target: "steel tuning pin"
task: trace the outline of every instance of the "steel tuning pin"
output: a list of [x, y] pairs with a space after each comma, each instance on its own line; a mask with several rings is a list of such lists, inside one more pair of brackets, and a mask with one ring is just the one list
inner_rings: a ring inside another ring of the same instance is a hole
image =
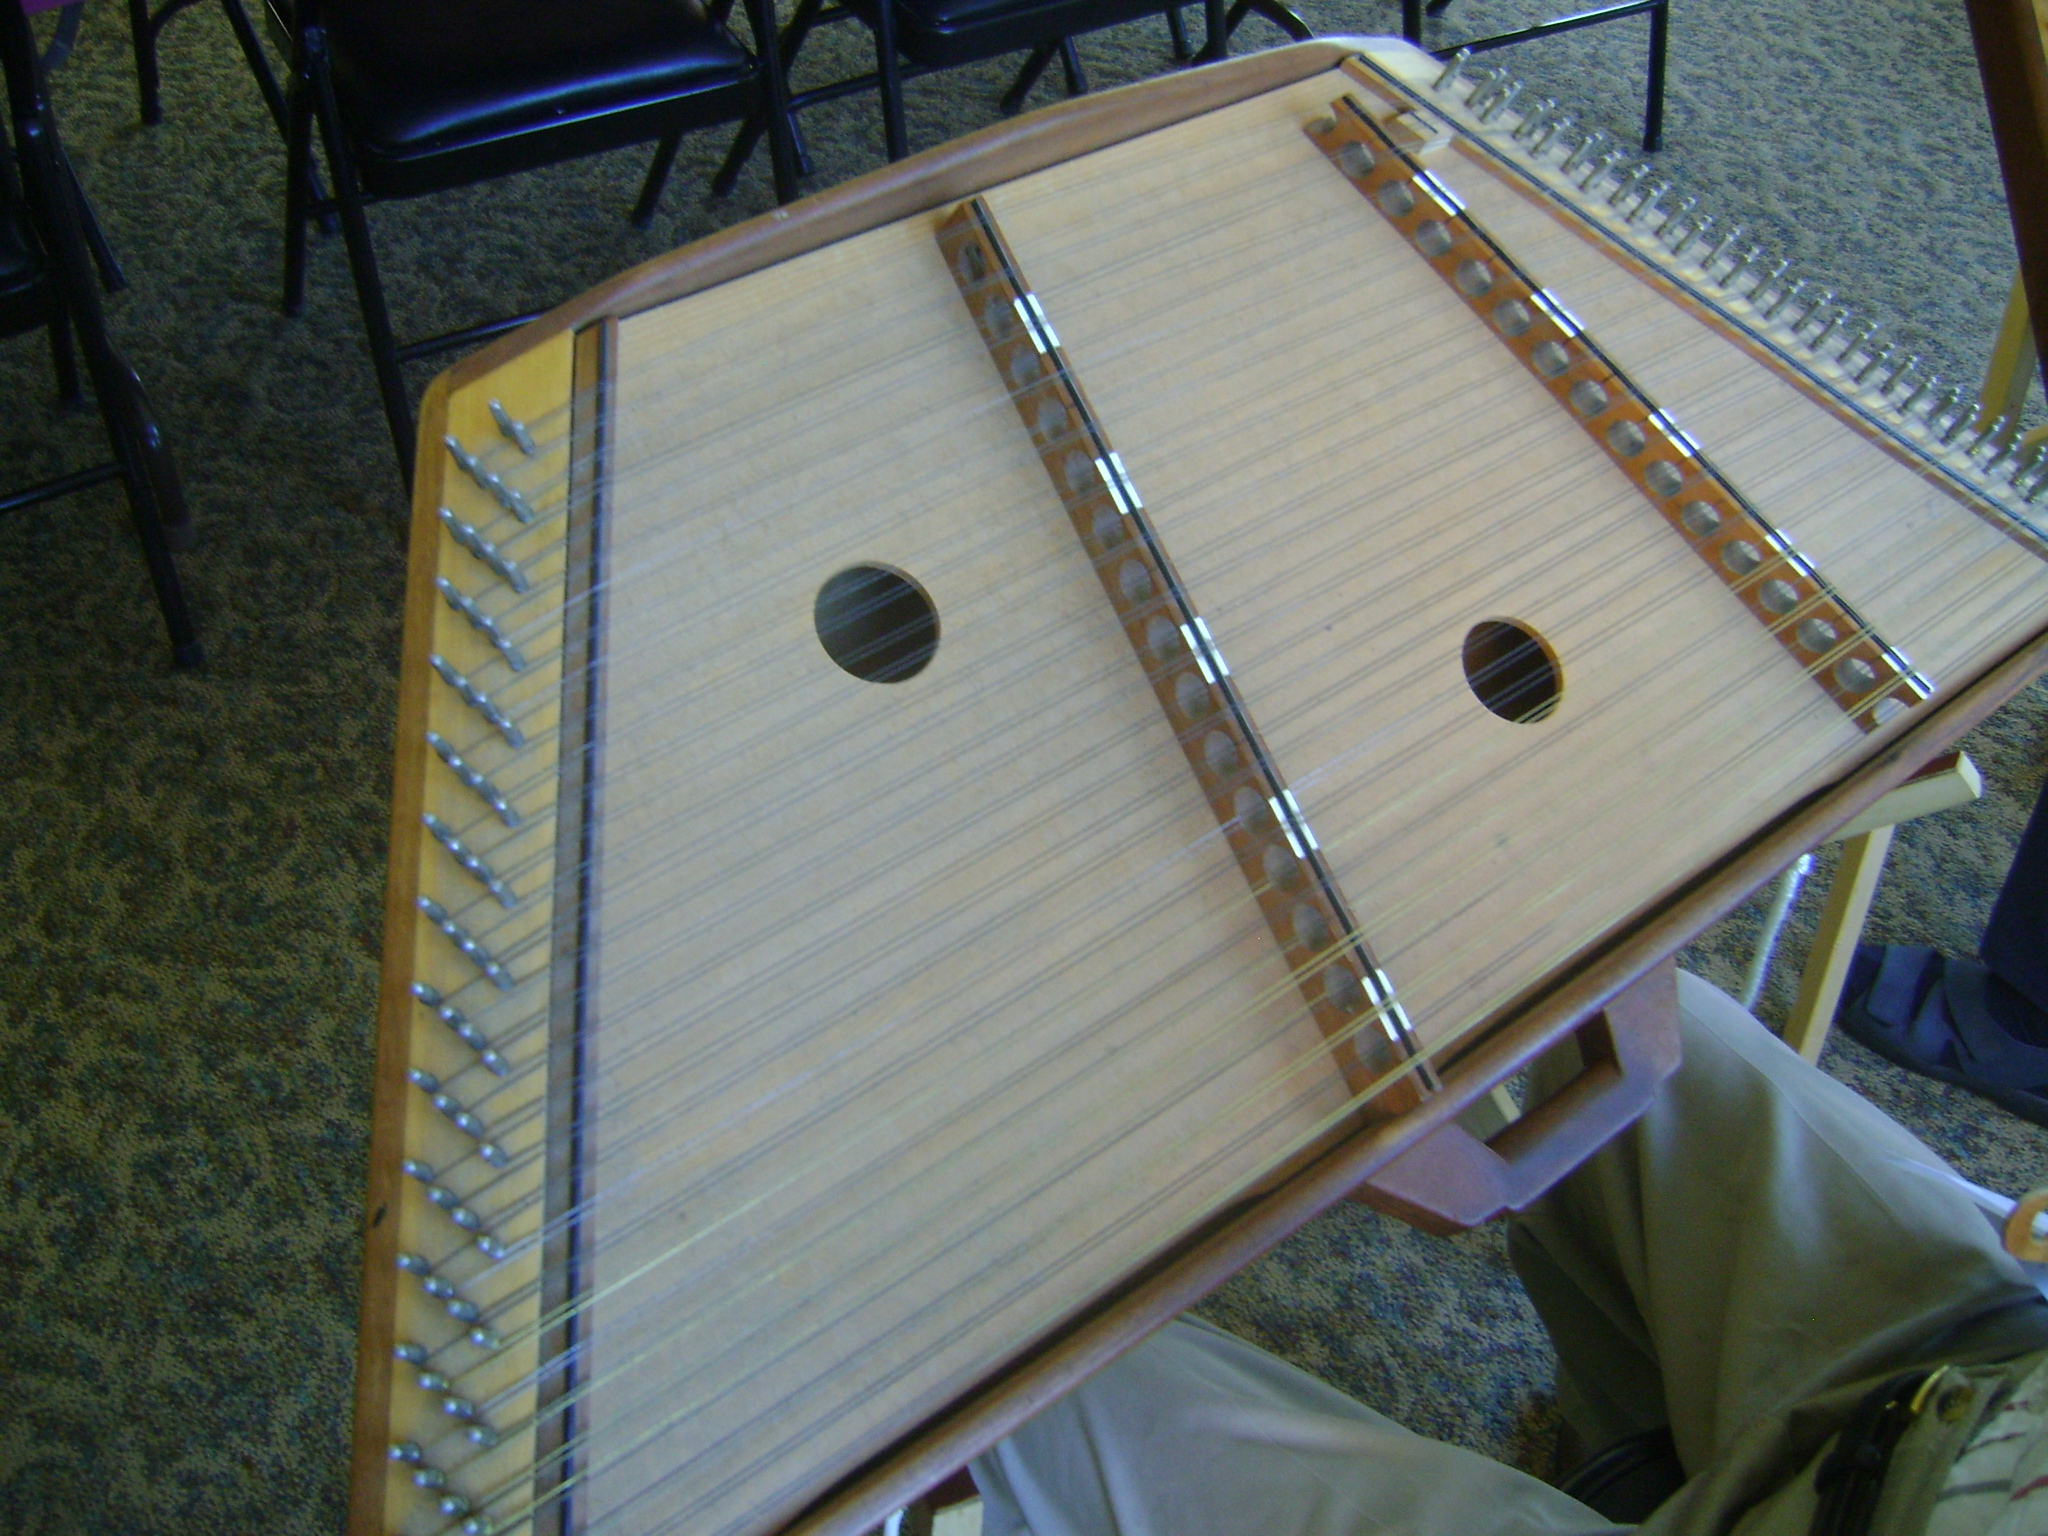
[[1624, 172], [1617, 174], [1614, 189], [1606, 196], [1609, 206], [1618, 210], [1621, 201], [1640, 186], [1650, 173], [1651, 168], [1647, 162], [1639, 162]]
[[523, 422], [513, 417], [500, 400], [493, 398], [488, 403], [489, 410], [501, 434], [515, 445], [523, 455], [530, 457], [538, 453], [538, 446], [530, 431]]
[[2010, 420], [2009, 416], [2001, 415], [1988, 423], [1977, 433], [1969, 445], [1967, 451], [1973, 457], [1979, 453], [1987, 443], [1995, 442], [2001, 438]]
[[1927, 415], [1928, 428], [1939, 443], [1947, 443], [1959, 427], [1962, 417], [1961, 406], [1968, 392], [1963, 386], [1951, 388], [1941, 399], [1930, 406]]
[[489, 641], [511, 669], [516, 672], [524, 671], [529, 664], [524, 654], [489, 614], [484, 612], [477, 602], [445, 576], [436, 576], [434, 583], [448, 605]]
[[1899, 403], [1897, 408], [1902, 415], [1909, 415], [1925, 400], [1930, 401], [1930, 410], [1932, 409], [1931, 398], [1934, 392], [1942, 383], [1939, 375], [1929, 372]]
[[488, 1129], [476, 1115], [465, 1108], [451, 1095], [444, 1090], [438, 1078], [422, 1069], [413, 1068], [408, 1071], [408, 1079], [428, 1094], [430, 1103], [459, 1129], [474, 1139], [482, 1140], [487, 1134]]
[[431, 653], [428, 658], [429, 665], [456, 694], [499, 732], [514, 750], [525, 748], [527, 741], [523, 732], [488, 695], [438, 653]]
[[1525, 88], [1523, 82], [1507, 76], [1503, 70], [1507, 82], [1504, 88], [1495, 94], [1478, 116], [1482, 122], [1490, 123], [1499, 118], [1520, 96]]
[[1655, 236], [1669, 245], [1676, 225], [1679, 221], [1689, 216], [1698, 206], [1698, 197], [1687, 194], [1681, 196], [1673, 208], [1657, 226], [1654, 232]]
[[1697, 242], [1708, 238], [1717, 221], [1715, 215], [1708, 213], [1699, 216], [1691, 222], [1683, 236], [1671, 248], [1674, 256], [1681, 256]]
[[1774, 321], [1791, 305], [1797, 301], [1809, 285], [1809, 279], [1801, 278], [1786, 286], [1781, 290], [1777, 298], [1761, 311], [1763, 319]]
[[505, 483], [502, 478], [487, 468], [478, 457], [472, 454], [452, 435], [444, 436], [444, 445], [456, 462], [478, 486], [492, 496], [522, 523], [532, 523], [538, 514], [520, 492]]
[[1473, 55], [1471, 48], [1460, 48], [1447, 63], [1434, 82], [1432, 89], [1440, 93], [1449, 90], [1456, 84]]
[[1530, 145], [1532, 151], [1538, 155], [1546, 153], [1554, 140], [1569, 133], [1576, 124], [1574, 119], [1567, 114], [1559, 114], [1543, 127], [1540, 132], [1533, 136]]
[[1759, 276], [1748, 291], [1747, 297], [1752, 309], [1761, 315], [1763, 311], [1765, 295], [1783, 281], [1791, 266], [1789, 259], [1781, 259], [1766, 273]]
[[1627, 159], [1626, 151], [1617, 148], [1603, 153], [1591, 165], [1589, 170], [1578, 182], [1580, 189], [1590, 194], [1593, 188], [1619, 164]]
[[517, 908], [518, 897], [481, 855], [467, 845], [453, 827], [430, 811], [422, 814], [422, 824], [457, 864], [507, 910]]
[[414, 1342], [400, 1342], [394, 1346], [393, 1353], [395, 1358], [401, 1362], [414, 1365], [423, 1365], [430, 1355], [425, 1346]]
[[510, 1070], [509, 1063], [493, 1048], [490, 1040], [458, 1010], [451, 1006], [440, 992], [428, 984], [416, 982], [410, 987], [414, 997], [435, 1013], [438, 1020], [448, 1028], [466, 1045], [477, 1052], [482, 1063], [494, 1076], [507, 1076]]
[[1542, 97], [1524, 111], [1521, 120], [1513, 131], [1514, 137], [1526, 144], [1531, 143], [1538, 133], [1556, 112], [1558, 104], [1554, 98]]
[[1711, 275], [1712, 270], [1736, 245], [1742, 238], [1744, 231], [1740, 225], [1731, 225], [1707, 253], [1700, 260], [1701, 269]]
[[1854, 375], [1854, 382], [1861, 387], [1874, 375], [1887, 365], [1899, 348], [1896, 343], [1888, 343], [1880, 351], [1870, 354], [1863, 368]]
[[1648, 182], [1647, 187], [1627, 217], [1629, 224], [1638, 226], [1657, 210], [1662, 200], [1671, 190], [1670, 182]]
[[454, 946], [459, 953], [476, 965], [483, 975], [502, 991], [513, 991], [517, 985], [516, 979], [506, 967], [440, 903], [423, 895], [416, 897], [416, 907]]
[[1609, 140], [1609, 135], [1604, 130], [1592, 129], [1573, 151], [1565, 157], [1559, 168], [1566, 175], [1574, 173], [1579, 166], [1597, 152], [1598, 148]]
[[393, 1442], [388, 1448], [388, 1456], [391, 1461], [404, 1464], [417, 1464], [422, 1460], [424, 1452], [417, 1442], [409, 1441]]
[[448, 507], [438, 508], [438, 515], [453, 539], [520, 595], [530, 591], [530, 581], [515, 561], [476, 528], [460, 519]]

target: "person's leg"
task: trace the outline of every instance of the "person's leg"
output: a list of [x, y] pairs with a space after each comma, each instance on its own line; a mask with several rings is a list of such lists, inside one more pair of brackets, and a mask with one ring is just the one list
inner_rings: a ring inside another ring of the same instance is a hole
[[1867, 944], [1859, 946], [1836, 1016], [1843, 1033], [1908, 1069], [1976, 1091], [2022, 1117], [2048, 1125], [2048, 781], [2043, 788], [1994, 908], [1977, 959], [1945, 956], [1925, 945]]
[[2048, 779], [2043, 786], [1987, 926], [1979, 954], [1996, 977], [2023, 995], [2036, 1010], [2048, 1015]]
[[1314, 1378], [1209, 1324], [1183, 1319], [1142, 1344], [971, 1463], [983, 1501], [983, 1536], [1416, 1536], [1599, 1536], [1621, 1530], [1550, 1486], [1482, 1456], [1415, 1435]]
[[[1668, 1421], [1687, 1473], [1696, 1473], [1752, 1421], [1834, 1387], [1919, 1358], [1931, 1340], [1977, 1317], [2032, 1301], [2042, 1317], [2038, 1294], [1934, 1153], [1852, 1091], [1802, 1061], [1724, 994], [1683, 972], [1679, 978], [1684, 1061], [1640, 1121], [1516, 1221], [1509, 1250], [1560, 1351], [1560, 1404], [1592, 1448]], [[2014, 1349], [2048, 1345], [2048, 1327], [2034, 1343], [2027, 1312]]]

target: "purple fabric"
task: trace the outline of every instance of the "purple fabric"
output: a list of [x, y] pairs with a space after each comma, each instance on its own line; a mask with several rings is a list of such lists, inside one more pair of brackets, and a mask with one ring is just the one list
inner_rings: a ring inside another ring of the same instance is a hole
[[1994, 974], [2023, 995], [2036, 1007], [2048, 1013], [2048, 781], [2043, 787], [1989, 921], [1979, 954]]

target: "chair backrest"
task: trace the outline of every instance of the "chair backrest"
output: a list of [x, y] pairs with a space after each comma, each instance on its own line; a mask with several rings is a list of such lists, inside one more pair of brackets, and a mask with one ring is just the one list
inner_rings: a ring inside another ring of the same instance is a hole
[[71, 179], [66, 171], [23, 0], [0, 0], [0, 71], [5, 74], [13, 148], [11, 169], [0, 180], [16, 184], [0, 189], [0, 196], [15, 195], [27, 225], [50, 263], [52, 277], [77, 334], [95, 388], [104, 400], [125, 390], [124, 380], [132, 378], [107, 339], [98, 285], [86, 243]]

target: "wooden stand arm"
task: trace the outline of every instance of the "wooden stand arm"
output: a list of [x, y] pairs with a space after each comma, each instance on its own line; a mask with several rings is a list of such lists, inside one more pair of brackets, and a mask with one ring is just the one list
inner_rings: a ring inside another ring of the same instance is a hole
[[1679, 1065], [1675, 962], [1667, 958], [1576, 1029], [1583, 1065], [1577, 1077], [1484, 1142], [1454, 1121], [1442, 1125], [1353, 1191], [1350, 1197], [1438, 1235], [1464, 1230], [1530, 1204], [1645, 1112], [1659, 1085]]

